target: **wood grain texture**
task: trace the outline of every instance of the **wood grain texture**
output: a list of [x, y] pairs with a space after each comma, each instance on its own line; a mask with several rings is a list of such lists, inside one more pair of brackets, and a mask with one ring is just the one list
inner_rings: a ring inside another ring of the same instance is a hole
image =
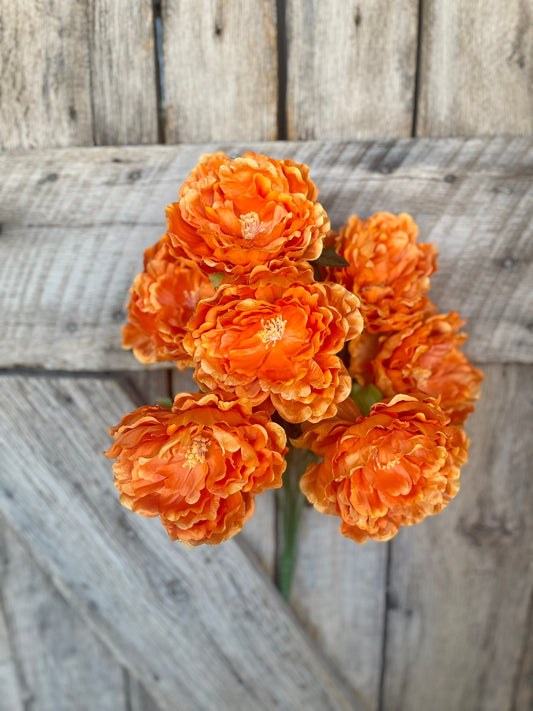
[[234, 0], [162, 0], [162, 15], [164, 68], [164, 90], [166, 105], [165, 137], [168, 143], [219, 140], [269, 140], [277, 137], [277, 102], [278, 98], [276, 0], [257, 0], [253, 3]]
[[533, 129], [533, 5], [530, 0], [445, 0], [422, 0], [421, 56], [417, 126], [417, 135], [440, 136], [494, 134], [531, 134]]
[[330, 669], [290, 615], [278, 593], [232, 540], [219, 548], [189, 550], [173, 544], [157, 521], [134, 517], [121, 508], [112, 491], [110, 465], [100, 453], [107, 442], [106, 428], [134, 405], [113, 380], [5, 376], [0, 385], [6, 407], [0, 414], [1, 458], [5, 466], [0, 472], [0, 510], [29, 546], [65, 597], [113, 652], [143, 682], [163, 711], [175, 708], [178, 697], [181, 711], [200, 708], [273, 709], [356, 709], [361, 708]]
[[523, 634], [523, 643], [520, 652], [518, 671], [514, 685], [512, 703], [511, 707], [512, 711], [529, 711], [533, 706], [533, 594], [530, 600], [529, 610]]
[[0, 327], [4, 337], [0, 342], [0, 367], [103, 370], [144, 368], [120, 344], [128, 290], [142, 263], [143, 248], [157, 240], [165, 228], [164, 206], [177, 198], [178, 188], [203, 152], [223, 148], [235, 156], [248, 148], [308, 163], [334, 227], [340, 226], [353, 211], [364, 217], [378, 210], [409, 211], [420, 225], [420, 241], [435, 241], [440, 252], [439, 271], [432, 279], [432, 297], [442, 311], [457, 309], [468, 321], [467, 353], [478, 362], [532, 362], [533, 246], [531, 215], [533, 207], [533, 142], [531, 138], [501, 138], [485, 139], [424, 139], [361, 143], [285, 143], [101, 148], [0, 154], [0, 174], [7, 176], [0, 186]]
[[[13, 647], [8, 629], [8, 622], [2, 595], [0, 595], [0, 687], [2, 691], [2, 696], [0, 699], [0, 711], [24, 711], [24, 699], [21, 690], [21, 681], [18, 674], [17, 663]], [[0, 535], [3, 536], [3, 530], [0, 528]], [[0, 546], [2, 540], [0, 537]]]
[[133, 11], [127, 0], [71, 0], [62, 3], [50, 0], [28, 3], [0, 0], [0, 67], [2, 79], [0, 98], [0, 148], [26, 148], [102, 144], [152, 143], [157, 141], [157, 108], [152, 6], [151, 0], [138, 0]]
[[533, 367], [494, 364], [485, 367], [486, 378], [477, 411], [466, 425], [472, 440], [469, 463], [463, 470], [461, 492], [444, 512], [411, 529], [402, 530], [392, 543], [392, 554], [387, 632], [384, 709], [448, 711], [453, 708], [465, 711], [499, 711], [506, 709], [526, 711], [532, 690], [533, 677], [523, 678], [518, 698], [518, 681], [528, 665], [527, 651], [531, 633], [531, 598], [533, 591], [533, 486], [531, 477], [533, 412]]
[[133, 7], [129, 0], [89, 0], [91, 80], [94, 133], [94, 143], [98, 145], [134, 144], [158, 143], [156, 78], [152, 0], [136, 0]]
[[297, 561], [290, 601], [296, 614], [353, 689], [357, 690], [369, 711], [377, 711], [379, 706], [385, 612], [387, 554], [387, 545], [370, 542], [364, 546], [359, 546], [339, 533], [340, 522], [337, 517], [321, 515], [307, 506], [302, 517]]
[[[1, 607], [5, 621], [0, 626], [0, 649], [4, 650], [2, 627], [7, 633], [7, 641], [12, 652], [11, 663], [16, 669], [16, 675], [1, 686], [0, 711], [30, 710], [35, 711], [91, 711], [95, 708], [95, 699], [101, 711], [128, 711], [123, 669], [59, 594], [41, 571], [28, 551], [18, 540], [0, 515], [0, 559]], [[17, 688], [13, 691], [13, 679]], [[6, 668], [0, 663], [0, 670]]]
[[144, 688], [142, 685], [129, 675], [129, 681], [130, 685], [127, 711], [160, 711], [160, 708]]
[[346, 139], [407, 137], [411, 135], [415, 88], [418, 0], [397, 0], [393, 4], [387, 0], [287, 0], [287, 100], [288, 136], [292, 139]]
[[0, 148], [26, 148], [93, 144], [93, 129], [91, 99], [90, 58], [87, 38], [89, 27], [85, 1], [61, 2], [50, 0], [27, 3], [0, 0], [0, 73], [1, 77], [0, 110]]

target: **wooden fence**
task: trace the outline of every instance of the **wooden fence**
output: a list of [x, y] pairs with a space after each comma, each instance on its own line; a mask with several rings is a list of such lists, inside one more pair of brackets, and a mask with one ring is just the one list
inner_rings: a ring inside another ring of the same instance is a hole
[[[0, 711], [185, 711], [196, 709], [368, 709], [372, 711], [526, 711], [533, 706], [533, 488], [531, 483], [533, 352], [533, 231], [533, 7], [530, 0], [253, 0], [136, 0], [0, 0], [0, 334]], [[119, 506], [101, 450], [107, 446], [106, 427], [134, 406], [189, 387], [181, 375], [165, 370], [144, 371], [119, 345], [127, 287], [140, 267], [142, 249], [164, 230], [164, 209], [201, 153], [218, 147], [236, 154], [250, 148], [307, 162], [334, 225], [353, 212], [410, 211], [420, 225], [423, 240], [436, 241], [441, 255], [432, 293], [441, 310], [456, 308], [469, 319], [468, 355], [487, 373], [481, 401], [467, 428], [474, 441], [461, 492], [447, 511], [385, 544], [358, 545], [339, 536], [335, 520], [306, 510], [290, 610], [272, 586], [276, 522], [273, 497], [259, 497], [257, 513], [237, 539], [215, 550], [190, 552], [170, 543], [155, 522], [131, 517]], [[302, 142], [256, 144], [278, 138]], [[437, 138], [483, 134], [494, 138]]]

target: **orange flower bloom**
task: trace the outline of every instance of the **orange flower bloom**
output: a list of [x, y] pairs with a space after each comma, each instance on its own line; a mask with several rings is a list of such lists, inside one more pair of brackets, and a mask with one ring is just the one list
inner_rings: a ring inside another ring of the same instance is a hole
[[191, 319], [184, 346], [196, 363], [195, 379], [207, 388], [231, 392], [255, 405], [264, 402], [270, 397], [272, 405], [290, 422], [315, 421], [335, 415], [337, 403], [345, 399], [350, 392], [351, 378], [337, 354], [347, 340], [360, 334], [363, 323], [358, 307], [359, 299], [337, 284], [315, 282], [309, 264], [284, 261], [273, 263], [273, 271], [263, 266], [256, 267], [250, 274], [240, 278], [223, 280], [214, 297], [199, 304], [195, 316]]
[[428, 318], [420, 324], [380, 339], [380, 348], [372, 364], [375, 384], [387, 398], [397, 393], [415, 394], [420, 393], [434, 397], [441, 397], [440, 404], [454, 424], [464, 422], [469, 413], [474, 410], [473, 403], [478, 399], [480, 392], [479, 385], [484, 375], [471, 365], [467, 358], [459, 349], [468, 336], [464, 333], [458, 334], [459, 329], [464, 323], [456, 311], [446, 315], [441, 314]]
[[283, 161], [252, 153], [247, 153], [233, 160], [222, 152], [203, 156], [180, 189], [178, 202], [167, 207], [168, 235], [173, 249], [183, 249], [208, 272], [224, 272], [238, 274], [250, 271], [254, 266], [266, 264], [279, 257], [314, 259], [320, 255], [324, 236], [329, 228], [329, 221], [323, 207], [316, 201], [317, 189], [310, 179], [308, 167], [289, 160]]
[[419, 522], [426, 516], [441, 511], [459, 490], [459, 467], [467, 461], [468, 440], [463, 429], [449, 424], [449, 419], [434, 399], [421, 401], [406, 395], [397, 395], [391, 401], [374, 404], [368, 417], [335, 418], [308, 427], [300, 439], [292, 443], [296, 446], [309, 448], [324, 458], [322, 462], [310, 465], [301, 480], [301, 490], [320, 512], [340, 516], [342, 534], [361, 543], [370, 538], [381, 541], [391, 539], [401, 526], [408, 526]]
[[404, 213], [398, 215], [382, 212], [374, 215], [363, 221], [353, 214], [337, 238], [336, 249], [351, 265], [345, 268], [334, 268], [329, 270], [329, 278], [344, 285], [360, 297], [362, 311], [365, 318], [365, 329], [371, 333], [401, 330], [421, 319], [429, 301], [424, 295], [429, 288], [429, 277], [436, 269], [436, 252], [433, 244], [417, 244], [418, 227], [410, 216]]
[[183, 348], [182, 343], [187, 324], [194, 311], [199, 300], [213, 295], [214, 289], [209, 280], [199, 269], [195, 262], [181, 257], [170, 256], [166, 237], [145, 251], [145, 270], [137, 275], [130, 291], [130, 301], [128, 305], [128, 314], [129, 322], [123, 329], [123, 348], [132, 349], [137, 359], [144, 363], [173, 360], [180, 369], [195, 365]]
[[193, 545], [218, 543], [235, 535], [254, 511], [254, 495], [267, 489], [280, 487], [285, 466], [286, 438], [283, 428], [271, 421], [269, 415], [264, 411], [252, 412], [244, 402], [225, 401], [215, 394], [183, 393], [176, 396], [171, 411], [158, 407], [141, 407], [124, 417], [119, 425], [109, 431], [116, 441], [106, 453], [109, 458], [119, 457], [113, 465], [116, 486], [120, 493], [120, 502], [131, 510], [146, 516], [159, 516], [170, 537]]

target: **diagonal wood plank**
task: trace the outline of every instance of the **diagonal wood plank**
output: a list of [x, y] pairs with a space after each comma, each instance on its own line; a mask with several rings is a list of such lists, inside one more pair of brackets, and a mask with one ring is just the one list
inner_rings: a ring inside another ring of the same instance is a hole
[[287, 98], [288, 134], [290, 139], [338, 139], [407, 137], [411, 135], [415, 90], [418, 0], [397, 0], [393, 3], [384, 0], [287, 0]]
[[98, 699], [98, 709], [105, 711], [128, 711], [127, 701], [128, 695], [123, 671], [108, 651], [58, 593], [7, 525], [5, 519], [0, 515], [0, 552], [1, 608], [8, 634], [5, 646], [0, 622], [0, 648], [12, 650], [11, 660], [16, 670], [15, 679], [20, 705], [14, 700], [8, 679], [1, 684], [0, 711], [16, 711], [19, 707], [33, 711], [90, 711]]
[[164, 66], [163, 81], [166, 106], [165, 138], [168, 143], [219, 140], [269, 140], [277, 137], [277, 104], [278, 96], [276, 0], [257, 0], [253, 3], [218, 0], [162, 0], [162, 18]]
[[530, 313], [533, 307], [532, 213], [533, 142], [531, 138], [501, 138], [489, 139], [426, 139], [344, 144], [290, 143], [104, 148], [0, 154], [0, 174], [7, 176], [0, 187], [0, 280], [2, 284], [0, 319], [0, 367], [21, 367], [98, 370], [140, 368], [131, 355], [121, 349], [120, 334], [128, 288], [142, 264], [142, 248], [156, 241], [164, 229], [164, 206], [177, 198], [178, 187], [202, 153], [219, 147], [236, 155], [250, 148], [310, 163], [312, 177], [321, 188], [321, 197], [336, 227], [354, 210], [364, 217], [380, 209], [411, 212], [421, 227], [421, 239], [436, 242], [441, 255], [431, 294], [442, 310], [457, 309], [469, 320], [468, 352], [477, 362], [504, 361], [532, 362], [533, 332]]
[[436, 136], [498, 134], [532, 134], [533, 127], [533, 6], [530, 0], [445, 0], [421, 0], [422, 24], [420, 53], [418, 109], [416, 135]]
[[0, 707], [1, 711], [23, 711], [23, 695], [20, 682], [20, 674], [17, 673], [17, 661], [15, 657], [8, 630], [7, 617], [2, 597], [0, 598], [0, 687], [2, 690], [2, 699], [0, 702]]
[[360, 707], [304, 635], [265, 576], [255, 567], [232, 540], [220, 548], [189, 550], [173, 545], [157, 522], [130, 515], [120, 507], [112, 490], [110, 467], [99, 452], [107, 443], [106, 428], [134, 405], [113, 380], [3, 376], [0, 386], [5, 407], [0, 414], [1, 444], [0, 509], [27, 544], [63, 594], [119, 658], [146, 684], [161, 709], [174, 709], [178, 697], [181, 710], [222, 707], [242, 709], [259, 708], [356, 709]]
[[531, 476], [533, 412], [533, 367], [495, 364], [485, 367], [486, 379], [476, 413], [466, 425], [472, 439], [470, 461], [463, 471], [461, 492], [444, 512], [409, 530], [403, 530], [392, 542], [391, 580], [387, 629], [384, 710], [417, 711], [421, 709], [475, 711], [528, 710], [533, 691], [533, 677], [527, 675], [531, 660], [527, 658], [531, 632], [531, 601], [533, 593], [533, 489]]

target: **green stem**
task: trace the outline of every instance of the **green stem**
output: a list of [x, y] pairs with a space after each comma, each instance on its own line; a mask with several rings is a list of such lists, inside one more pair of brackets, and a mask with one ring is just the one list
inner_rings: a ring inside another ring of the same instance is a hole
[[281, 518], [280, 525], [281, 546], [279, 546], [277, 573], [277, 583], [281, 593], [285, 600], [289, 599], [297, 553], [298, 541], [298, 534], [305, 497], [300, 490], [299, 483], [300, 479], [313, 456], [308, 450], [290, 447], [287, 456], [287, 468], [283, 476], [283, 487], [277, 491], [278, 499], [278, 510]]

